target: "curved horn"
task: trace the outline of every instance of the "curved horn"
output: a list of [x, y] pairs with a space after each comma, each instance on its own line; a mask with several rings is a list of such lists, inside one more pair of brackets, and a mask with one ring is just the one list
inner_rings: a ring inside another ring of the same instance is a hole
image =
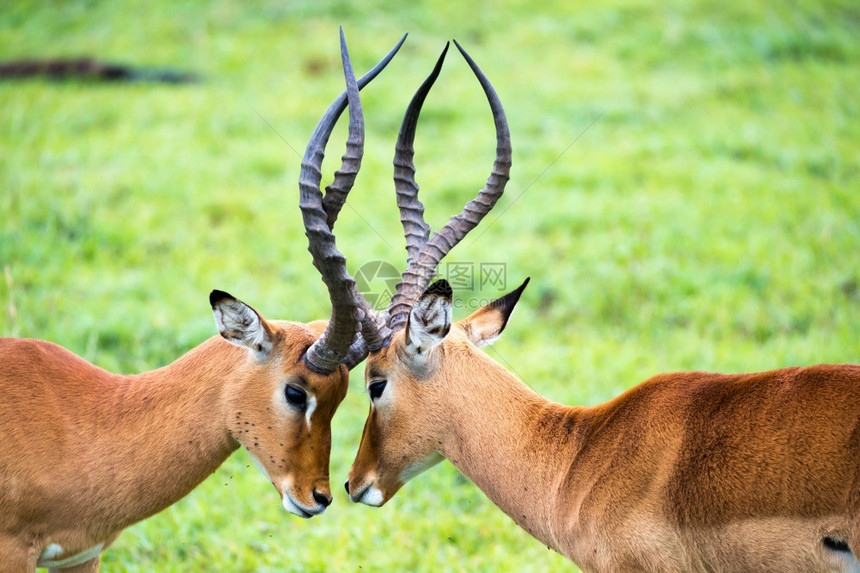
[[[342, 28], [340, 34], [342, 59], [347, 87], [345, 95], [341, 94], [325, 113], [311, 136], [302, 162], [299, 181], [301, 210], [314, 266], [319, 270], [328, 290], [332, 305], [331, 317], [323, 335], [306, 351], [305, 360], [311, 369], [324, 374], [334, 372], [348, 354], [360, 352], [364, 344], [357, 336], [359, 322], [364, 319], [363, 309], [368, 305], [356, 290], [354, 280], [347, 271], [345, 257], [338, 251], [331, 228], [360, 167], [363, 152], [364, 128], [358, 85], [353, 73]], [[321, 169], [325, 147], [335, 123], [348, 102], [350, 111], [348, 143], [339, 175], [331, 186], [334, 190], [329, 201], [324, 200], [320, 189]], [[372, 70], [362, 78], [365, 84], [381, 71], [403, 42], [406, 37]]]
[[419, 298], [431, 280], [439, 262], [466, 234], [479, 224], [501, 196], [509, 177], [512, 153], [509, 129], [502, 105], [492, 85], [474, 61], [454, 39], [455, 44], [482, 85], [493, 114], [497, 143], [496, 155], [491, 173], [484, 187], [474, 200], [467, 203], [461, 213], [450, 218], [446, 225], [421, 247], [416, 256], [412, 258], [398, 285], [389, 308], [389, 326], [393, 331], [402, 328], [412, 307]]
[[[327, 224], [332, 230], [341, 209], [355, 181], [360, 163], [356, 164], [348, 159], [348, 153], [342, 157], [341, 167], [335, 172], [333, 181], [326, 189], [326, 193], [323, 199], [323, 207], [327, 215]], [[405, 34], [383, 59], [357, 81], [359, 91], [377, 76], [387, 65], [404, 43], [409, 34]], [[324, 115], [333, 114], [337, 119], [347, 106], [347, 91], [345, 90], [334, 101]], [[324, 138], [327, 142], [335, 123], [333, 121]]]
[[393, 333], [387, 324], [387, 313], [377, 313], [369, 304], [359, 292], [362, 302], [363, 317], [361, 321], [361, 335], [358, 339], [350, 348], [343, 362], [350, 370], [365, 359], [370, 352], [374, 353], [386, 347], [390, 344]]
[[394, 167], [394, 177], [397, 202], [401, 215], [401, 222], [403, 227], [408, 257], [407, 264], [411, 264], [429, 238], [430, 228], [423, 218], [424, 207], [418, 198], [419, 187], [415, 180], [414, 153], [414, 139], [420, 112], [427, 95], [438, 77], [450, 44], [447, 41], [445, 47], [431, 73], [422, 84], [411, 100], [402, 122], [395, 148]]

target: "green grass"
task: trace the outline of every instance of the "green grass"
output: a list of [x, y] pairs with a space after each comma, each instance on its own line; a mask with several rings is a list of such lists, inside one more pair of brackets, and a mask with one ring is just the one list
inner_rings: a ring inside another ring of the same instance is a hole
[[[493, 81], [507, 110], [514, 143], [513, 179], [494, 213], [449, 256], [452, 261], [505, 262], [510, 287], [534, 277], [504, 337], [491, 350], [541, 393], [557, 401], [598, 404], [655, 373], [674, 370], [756, 371], [794, 364], [860, 361], [860, 47], [856, 40], [860, 11], [853, 2], [651, 3], [621, 0], [599, 6], [558, 2], [411, 3], [402, 9], [383, 2], [265, 2], [255, 5], [192, 2], [124, 2], [8, 3], [0, 13], [0, 54], [3, 58], [90, 55], [137, 65], [194, 70], [205, 78], [196, 85], [49, 83], [37, 79], [0, 85], [0, 334], [54, 340], [109, 370], [133, 372], [162, 366], [215, 332], [206, 296], [213, 287], [228, 290], [274, 318], [306, 320], [329, 316], [325, 290], [310, 262], [297, 205], [298, 156], [319, 116], [341, 87], [336, 26], [343, 24], [357, 71], [364, 72], [408, 30], [411, 38], [389, 68], [362, 93], [368, 127], [364, 168], [336, 230], [351, 269], [378, 258], [402, 266], [404, 255], [391, 179], [390, 159], [402, 112], [447, 39], [458, 38]], [[323, 517], [306, 522], [285, 514], [271, 485], [239, 453], [185, 500], [125, 532], [102, 559], [106, 571], [441, 571], [548, 571], [568, 563], [520, 530], [447, 463], [413, 480], [382, 510], [350, 505], [336, 485], [346, 478], [368, 406], [358, 369], [335, 421], [332, 469], [335, 503]], [[428, 103], [417, 138], [417, 167], [428, 219], [436, 229], [479, 188], [489, 171], [494, 149], [491, 120], [480, 87], [453, 52]], [[344, 128], [339, 125], [326, 164], [329, 174], [343, 149]]]

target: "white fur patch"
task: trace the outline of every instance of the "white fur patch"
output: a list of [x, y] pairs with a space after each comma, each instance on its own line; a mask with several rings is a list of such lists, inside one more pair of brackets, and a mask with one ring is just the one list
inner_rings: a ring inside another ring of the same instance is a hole
[[491, 345], [497, 341], [501, 337], [501, 333], [479, 340], [474, 344], [479, 347]]
[[853, 554], [848, 554], [842, 557], [846, 565], [846, 571], [852, 573], [856, 573], [860, 572], [860, 563]]
[[442, 455], [434, 452], [434, 453], [421, 460], [414, 462], [406, 467], [401, 474], [400, 479], [400, 483], [405, 483], [421, 473], [437, 464], [445, 458]]
[[53, 559], [62, 554], [64, 550], [61, 546], [55, 543], [52, 543], [41, 552], [39, 559]]
[[306, 519], [324, 513], [326, 509], [325, 505], [319, 504], [310, 508], [298, 503], [289, 493], [292, 488], [289, 477], [282, 485], [282, 505], [287, 511], [293, 514]]
[[[860, 563], [851, 552], [842, 552], [830, 551], [830, 556], [841, 565], [844, 567], [845, 573], [860, 573]], [[826, 549], [824, 553], [828, 552]]]
[[267, 471], [260, 461], [246, 448], [246, 450], [251, 458], [255, 466], [264, 474], [268, 481], [272, 481]]
[[36, 566], [41, 568], [60, 569], [73, 567], [84, 563], [98, 556], [102, 550], [105, 544], [99, 544], [77, 554], [61, 559], [54, 559], [63, 553], [62, 547], [56, 544], [50, 544], [39, 556]]
[[306, 416], [306, 421], [309, 432], [311, 429], [311, 417], [317, 405], [317, 402], [314, 396], [308, 393], [307, 397]]
[[302, 507], [297, 504], [285, 490], [282, 497], [282, 504], [285, 510], [293, 514], [303, 518], [308, 519], [314, 515], [309, 512], [305, 511]]
[[382, 505], [384, 501], [384, 497], [382, 493], [378, 488], [372, 487], [368, 487], [363, 493], [358, 502], [374, 507], [378, 507]]

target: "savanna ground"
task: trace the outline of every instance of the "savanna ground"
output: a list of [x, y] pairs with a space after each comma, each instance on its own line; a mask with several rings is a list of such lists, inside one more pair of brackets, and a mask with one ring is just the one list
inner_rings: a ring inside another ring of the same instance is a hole
[[[343, 24], [357, 71], [362, 74], [408, 30], [410, 39], [386, 71], [362, 93], [367, 125], [365, 164], [336, 231], [352, 270], [377, 259], [402, 266], [405, 257], [391, 180], [391, 155], [402, 112], [447, 39], [457, 37], [489, 75], [506, 106], [515, 147], [512, 179], [496, 211], [448, 257], [452, 262], [505, 264], [508, 288], [534, 277], [503, 338], [488, 351], [549, 398], [571, 404], [598, 404], [655, 373], [675, 370], [754, 371], [792, 365], [860, 360], [860, 15], [856, 2], [612, 2], [600, 4], [506, 2], [428, 3], [272, 1], [246, 4], [189, 2], [6, 2], [0, 10], [0, 54], [4, 58], [90, 55], [134, 65], [192, 70], [203, 78], [194, 85], [58, 83], [35, 80], [0, 83], [0, 335], [55, 340], [104, 368], [129, 373], [164, 365], [215, 332], [206, 295], [213, 287], [230, 291], [272, 317], [304, 321], [329, 316], [328, 298], [308, 255], [297, 203], [299, 156], [318, 117], [342, 87], [336, 27]], [[412, 481], [382, 510], [350, 504], [340, 488], [358, 444], [368, 404], [359, 367], [334, 423], [331, 471], [335, 503], [323, 517], [304, 522], [284, 512], [272, 488], [240, 451], [186, 500], [125, 532], [103, 558], [105, 571], [548, 571], [568, 563], [521, 531], [446, 462]], [[495, 152], [491, 118], [479, 86], [458, 54], [452, 52], [424, 113], [417, 140], [418, 176], [429, 222], [437, 228], [480, 188]], [[339, 125], [326, 164], [329, 176], [343, 148], [345, 130]], [[497, 284], [489, 284], [461, 300], [499, 295]]]

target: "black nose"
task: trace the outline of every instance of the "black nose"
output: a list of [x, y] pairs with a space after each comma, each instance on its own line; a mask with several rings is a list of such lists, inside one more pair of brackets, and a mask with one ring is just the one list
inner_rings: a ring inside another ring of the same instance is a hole
[[350, 491], [349, 490], [349, 480], [347, 480], [344, 485], [347, 493], [349, 496]]
[[332, 502], [332, 498], [325, 495], [315, 490], [313, 492], [313, 496], [315, 500], [324, 507], [328, 507]]

